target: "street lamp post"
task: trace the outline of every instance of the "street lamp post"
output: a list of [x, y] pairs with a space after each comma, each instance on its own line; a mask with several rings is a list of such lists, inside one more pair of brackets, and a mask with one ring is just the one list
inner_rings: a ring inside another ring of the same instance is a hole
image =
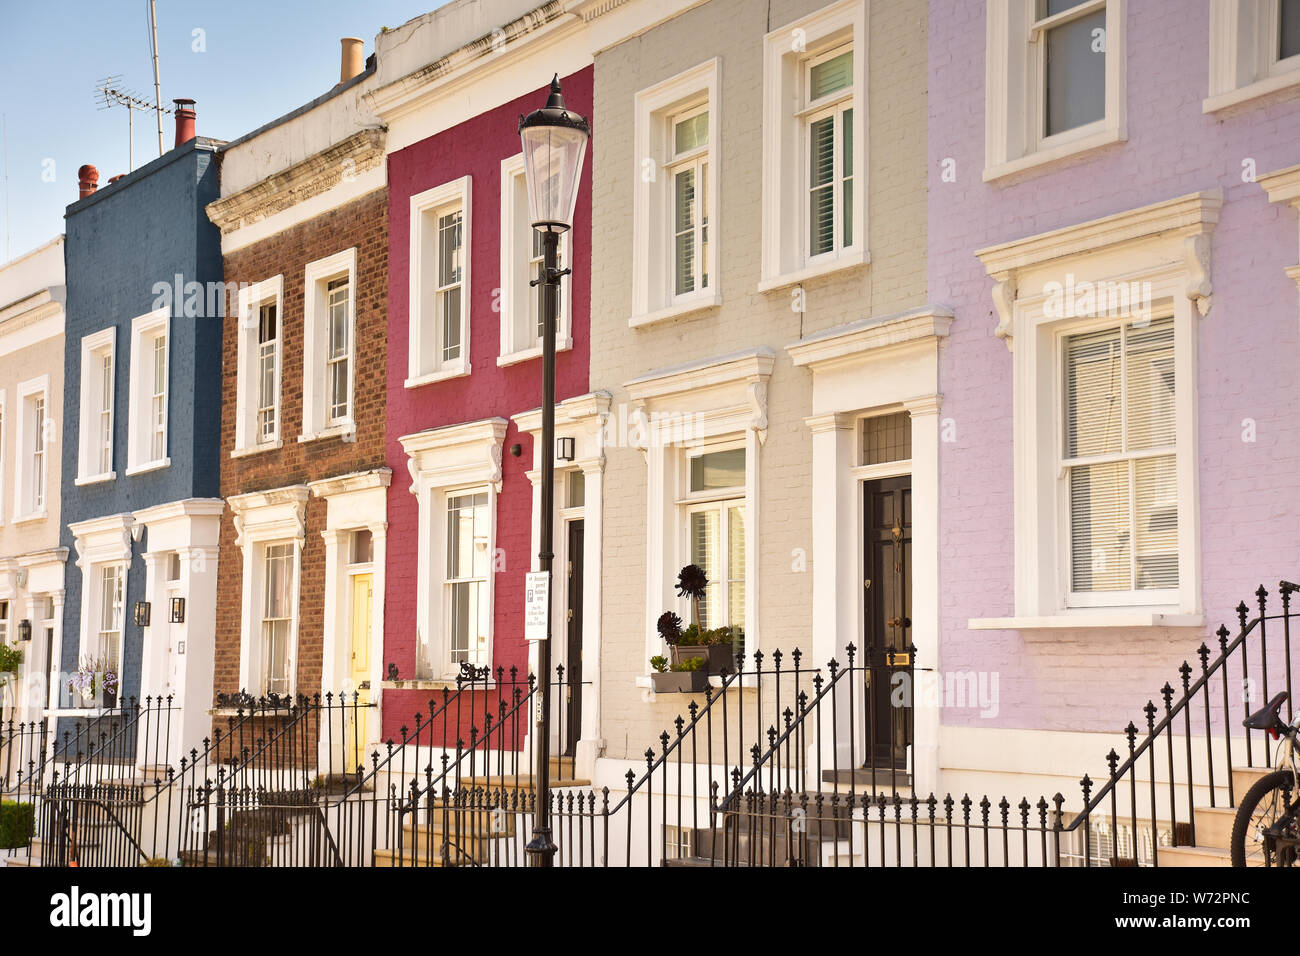
[[[586, 119], [565, 109], [558, 74], [552, 81], [546, 106], [520, 119], [519, 125], [533, 228], [542, 234], [543, 261], [540, 275], [531, 283], [542, 287], [543, 344], [542, 463], [539, 570], [551, 578], [554, 553], [553, 541], [555, 436], [554, 429], [556, 327], [560, 280], [572, 270], [558, 268], [558, 246], [560, 235], [571, 227], [590, 128]], [[526, 849], [530, 866], [552, 867], [556, 851], [550, 826], [550, 648], [553, 588], [547, 587], [546, 638], [538, 642], [539, 717], [537, 724], [536, 805], [534, 831]]]

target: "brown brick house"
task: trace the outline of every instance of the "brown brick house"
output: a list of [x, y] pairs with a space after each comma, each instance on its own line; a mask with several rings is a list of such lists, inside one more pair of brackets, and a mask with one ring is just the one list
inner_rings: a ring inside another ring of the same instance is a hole
[[[207, 210], [221, 230], [227, 307], [223, 320], [220, 490], [228, 506], [221, 524], [214, 685], [215, 695], [288, 696], [356, 692], [363, 703], [380, 687], [388, 472], [385, 464], [387, 197], [383, 127], [369, 121], [361, 98], [374, 71], [371, 67], [301, 109], [230, 144], [223, 155], [222, 197]], [[362, 718], [346, 728], [363, 745], [379, 732]]]

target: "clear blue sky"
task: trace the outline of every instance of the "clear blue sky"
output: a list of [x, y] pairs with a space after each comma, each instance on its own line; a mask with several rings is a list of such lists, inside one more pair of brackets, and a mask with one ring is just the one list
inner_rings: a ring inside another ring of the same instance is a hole
[[[104, 76], [122, 74], [120, 83], [152, 102], [153, 80], [147, 0], [0, 0], [0, 114], [4, 114], [7, 189], [0, 170], [0, 262], [20, 256], [64, 231], [63, 208], [77, 198], [77, 167], [90, 162], [99, 169], [101, 186], [111, 175], [128, 172], [128, 113], [122, 106], [100, 112], [94, 89]], [[198, 134], [230, 140], [326, 92], [338, 80], [340, 36], [363, 37], [366, 57], [374, 52], [374, 36], [444, 4], [438, 0], [157, 0], [161, 90], [165, 107], [176, 96], [196, 99]], [[157, 131], [153, 113], [135, 112], [135, 166], [157, 157]], [[170, 149], [175, 137], [172, 116], [164, 115], [164, 147]]]

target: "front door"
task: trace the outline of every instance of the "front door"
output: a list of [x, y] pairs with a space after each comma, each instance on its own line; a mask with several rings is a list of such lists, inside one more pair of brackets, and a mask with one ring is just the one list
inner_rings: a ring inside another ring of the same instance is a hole
[[912, 727], [911, 566], [911, 476], [872, 480], [864, 483], [864, 662], [867, 686], [865, 765], [872, 767], [905, 768]]
[[562, 736], [563, 756], [574, 756], [581, 732], [582, 674], [582, 635], [584, 524], [582, 520], [568, 522], [567, 556], [566, 663], [565, 681], [569, 685], [566, 689], [567, 705], [565, 709]]
[[372, 630], [373, 588], [373, 573], [355, 574], [352, 579], [350, 654], [350, 684], [357, 691], [356, 705], [348, 707], [348, 730], [344, 745], [350, 749], [346, 769], [350, 771], [365, 764], [368, 724], [367, 720], [370, 697], [370, 653]]

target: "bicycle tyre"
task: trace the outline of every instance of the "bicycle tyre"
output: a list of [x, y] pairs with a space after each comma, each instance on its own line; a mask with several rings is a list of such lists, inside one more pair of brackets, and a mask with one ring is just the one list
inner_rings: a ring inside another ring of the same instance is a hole
[[[1284, 789], [1285, 783], [1292, 778], [1291, 772], [1286, 770], [1277, 770], [1259, 779], [1245, 794], [1238, 805], [1234, 819], [1230, 844], [1231, 863], [1233, 867], [1245, 867], [1249, 865], [1246, 859], [1246, 844], [1251, 821], [1259, 805], [1273, 792]], [[1300, 798], [1300, 794], [1293, 794], [1295, 798]]]

